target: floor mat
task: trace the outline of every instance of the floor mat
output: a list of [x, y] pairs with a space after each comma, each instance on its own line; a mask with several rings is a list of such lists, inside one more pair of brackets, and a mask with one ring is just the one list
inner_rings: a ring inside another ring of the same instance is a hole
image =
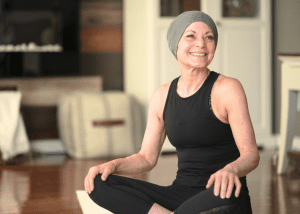
[[113, 214], [113, 213], [99, 206], [92, 201], [88, 195], [84, 190], [77, 190], [76, 192], [79, 203], [83, 212], [83, 214]]

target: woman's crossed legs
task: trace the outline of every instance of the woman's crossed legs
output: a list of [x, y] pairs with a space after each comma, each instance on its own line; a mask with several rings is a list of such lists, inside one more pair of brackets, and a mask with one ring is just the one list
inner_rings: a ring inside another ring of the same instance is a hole
[[250, 200], [247, 189], [242, 189], [240, 196], [237, 198], [233, 195], [228, 199], [222, 199], [218, 196], [214, 196], [213, 191], [213, 186], [208, 189], [187, 187], [174, 185], [168, 186], [161, 186], [147, 182], [125, 177], [114, 175], [109, 176], [106, 181], [101, 181], [101, 174], [96, 176], [94, 183], [95, 185], [94, 191], [90, 194], [90, 198], [98, 205], [116, 214], [145, 214], [158, 212], [156, 214], [168, 214], [174, 211], [174, 214], [194, 214], [223, 213], [251, 213], [251, 207]]

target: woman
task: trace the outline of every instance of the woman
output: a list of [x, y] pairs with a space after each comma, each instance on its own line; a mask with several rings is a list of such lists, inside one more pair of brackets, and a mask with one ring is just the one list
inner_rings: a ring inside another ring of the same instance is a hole
[[[169, 213], [182, 214], [215, 213], [252, 213], [250, 199], [245, 176], [251, 171], [256, 168], [259, 162], [259, 154], [251, 121], [248, 110], [246, 97], [242, 86], [238, 80], [221, 75], [207, 68], [214, 56], [217, 44], [218, 34], [214, 21], [205, 13], [198, 11], [189, 11], [181, 14], [170, 25], [167, 37], [171, 51], [178, 60], [181, 76], [168, 83], [157, 88], [152, 95], [148, 115], [147, 127], [140, 152], [126, 158], [122, 158], [91, 168], [85, 179], [85, 189], [95, 203], [115, 213]], [[176, 178], [171, 186], [160, 186], [146, 182], [110, 174], [135, 174], [149, 171], [154, 168], [157, 162], [166, 134], [172, 145], [176, 147], [178, 158], [178, 169]]]

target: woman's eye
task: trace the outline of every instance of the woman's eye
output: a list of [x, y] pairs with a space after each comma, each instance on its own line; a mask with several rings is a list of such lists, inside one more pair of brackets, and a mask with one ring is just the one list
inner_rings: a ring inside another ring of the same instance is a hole
[[194, 38], [194, 35], [187, 35], [187, 37]]
[[213, 36], [209, 36], [207, 37], [209, 40], [213, 40], [215, 38]]

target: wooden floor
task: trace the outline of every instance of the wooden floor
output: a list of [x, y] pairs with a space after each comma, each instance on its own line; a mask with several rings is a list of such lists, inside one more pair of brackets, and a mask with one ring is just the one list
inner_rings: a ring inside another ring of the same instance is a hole
[[[76, 160], [64, 155], [55, 155], [26, 157], [22, 157], [16, 162], [0, 166], [0, 213], [82, 213], [75, 191], [84, 189], [83, 181], [89, 168], [93, 166], [110, 160]], [[260, 151], [261, 159], [259, 167], [247, 176], [248, 184], [252, 203], [253, 213], [264, 214], [287, 214], [300, 213], [300, 167], [297, 161], [292, 162], [286, 175], [277, 176], [275, 167], [273, 165], [273, 157], [276, 151]], [[162, 185], [169, 184], [173, 179], [176, 172], [177, 157], [174, 153], [170, 155], [162, 155], [159, 160], [158, 164], [150, 173], [133, 177]]]

